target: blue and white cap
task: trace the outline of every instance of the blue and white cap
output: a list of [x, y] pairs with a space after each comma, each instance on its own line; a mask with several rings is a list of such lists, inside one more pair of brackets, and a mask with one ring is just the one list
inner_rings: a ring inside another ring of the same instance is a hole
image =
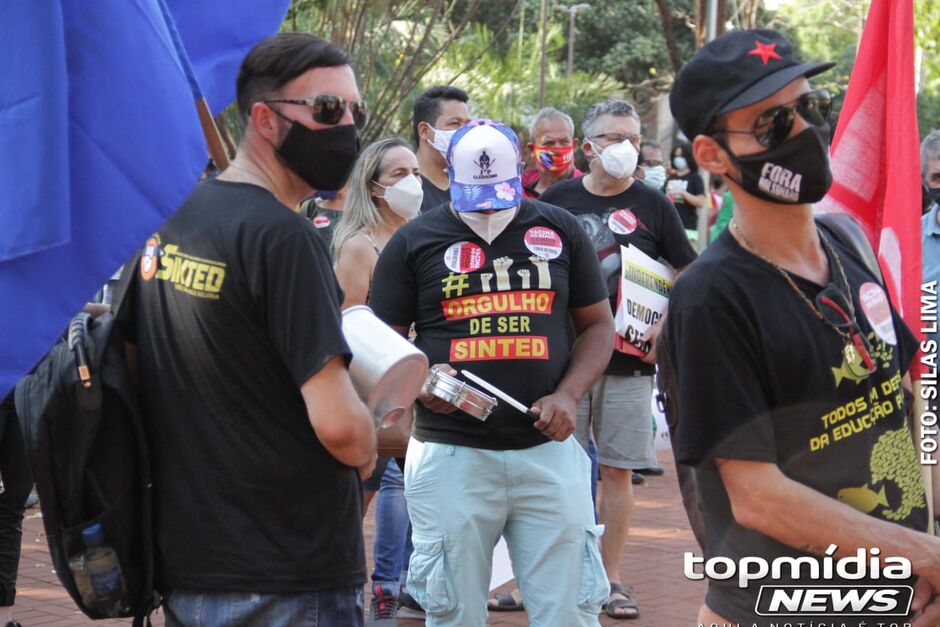
[[522, 198], [521, 161], [518, 137], [510, 127], [502, 123], [486, 119], [476, 119], [458, 129], [452, 137], [446, 156], [451, 187], [451, 200], [456, 211], [461, 212], [508, 209], [519, 206]]

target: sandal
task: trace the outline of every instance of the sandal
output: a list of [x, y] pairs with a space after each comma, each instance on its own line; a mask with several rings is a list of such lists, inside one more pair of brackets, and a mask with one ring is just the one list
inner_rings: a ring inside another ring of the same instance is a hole
[[639, 611], [637, 603], [634, 597], [635, 593], [634, 589], [630, 586], [623, 586], [622, 584], [611, 582], [610, 586], [611, 590], [607, 603], [602, 606], [602, 610], [607, 616], [617, 619], [633, 619], [639, 617]]
[[517, 588], [510, 593], [498, 593], [487, 601], [487, 609], [490, 611], [504, 612], [515, 611], [524, 611], [524, 604], [520, 590]]

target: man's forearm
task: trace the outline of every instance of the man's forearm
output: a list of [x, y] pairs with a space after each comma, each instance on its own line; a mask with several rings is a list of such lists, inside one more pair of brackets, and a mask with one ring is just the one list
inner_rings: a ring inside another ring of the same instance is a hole
[[578, 402], [604, 372], [609, 362], [613, 346], [612, 326], [604, 323], [598, 323], [586, 328], [578, 336], [574, 345], [568, 368], [558, 386], [557, 390], [571, 395]]
[[823, 554], [829, 545], [837, 545], [836, 557], [854, 556], [858, 548], [879, 547], [882, 557], [903, 556], [911, 561], [914, 572], [936, 576], [940, 573], [940, 539], [862, 513], [849, 506], [786, 477], [774, 466], [775, 476], [770, 476], [762, 470], [752, 471], [756, 467], [773, 466], [754, 462], [726, 462], [720, 464], [723, 479], [728, 487], [727, 468], [729, 464], [745, 465], [733, 470], [736, 476], [732, 480], [735, 485], [729, 493], [735, 518], [741, 525], [751, 528], [790, 546], [819, 555]]

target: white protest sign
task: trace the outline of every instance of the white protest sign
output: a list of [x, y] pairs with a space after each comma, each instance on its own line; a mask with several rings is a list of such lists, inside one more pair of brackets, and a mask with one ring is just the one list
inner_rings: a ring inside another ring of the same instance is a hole
[[650, 351], [649, 342], [640, 341], [643, 334], [662, 317], [667, 307], [675, 276], [675, 271], [663, 264], [653, 259], [631, 244], [628, 248], [621, 245], [622, 268], [619, 305], [615, 316], [616, 332], [627, 341], [633, 354], [644, 355]]

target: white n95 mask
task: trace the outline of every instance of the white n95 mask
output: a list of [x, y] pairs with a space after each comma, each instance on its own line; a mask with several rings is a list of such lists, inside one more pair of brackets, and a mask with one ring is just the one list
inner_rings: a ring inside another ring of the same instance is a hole
[[434, 139], [430, 141], [431, 145], [437, 150], [446, 158], [446, 154], [451, 140], [456, 130], [441, 130], [431, 127], [434, 133]]
[[591, 144], [595, 151], [599, 151], [599, 159], [604, 170], [611, 176], [617, 179], [622, 179], [631, 174], [635, 171], [638, 160], [638, 153], [632, 142], [626, 140], [620, 143], [609, 145], [601, 151], [598, 148], [592, 141]]
[[390, 186], [385, 186], [376, 181], [375, 183], [386, 190], [384, 198], [392, 211], [403, 218], [410, 219], [418, 215], [423, 199], [423, 188], [415, 175], [409, 174]]
[[498, 210], [490, 214], [485, 214], [481, 212], [461, 212], [457, 214], [460, 219], [483, 240], [490, 244], [500, 235], [511, 222], [516, 213], [517, 208]]

